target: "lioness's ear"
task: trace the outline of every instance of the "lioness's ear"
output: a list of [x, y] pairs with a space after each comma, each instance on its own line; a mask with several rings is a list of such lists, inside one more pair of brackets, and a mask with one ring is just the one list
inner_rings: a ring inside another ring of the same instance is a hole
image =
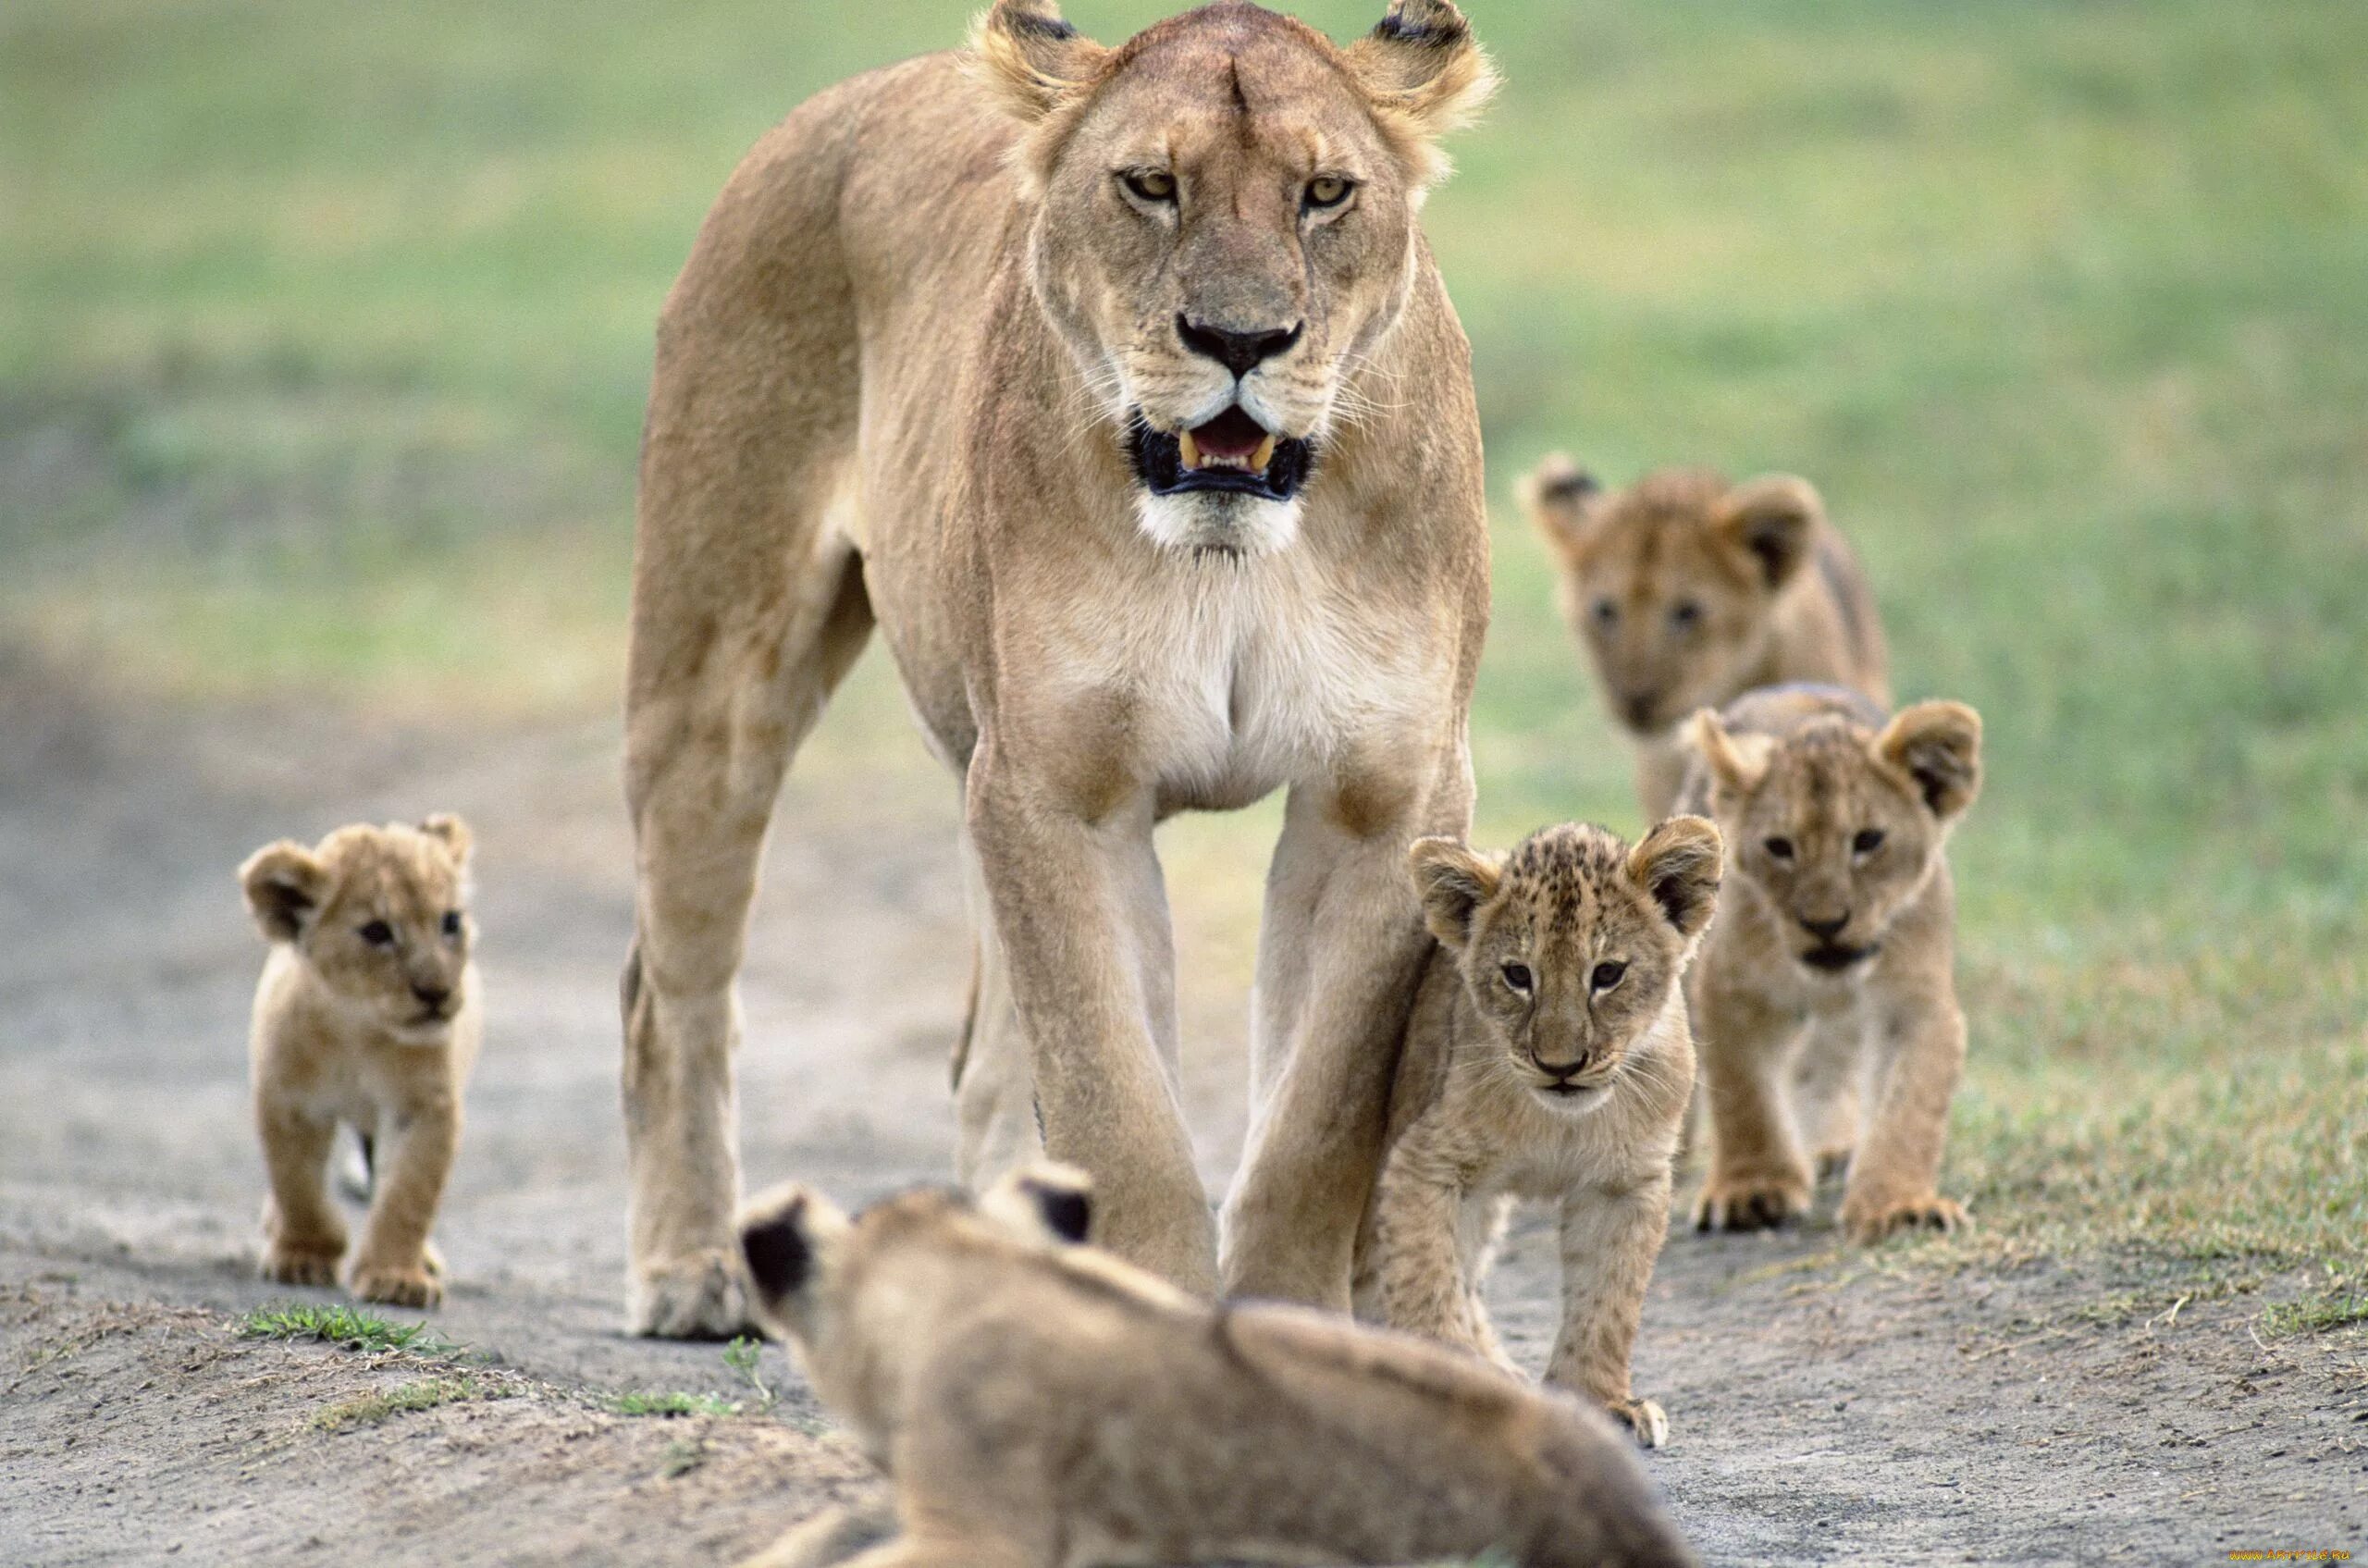
[[1746, 793], [1756, 787], [1766, 776], [1773, 744], [1770, 737], [1754, 734], [1735, 735], [1728, 730], [1716, 711], [1707, 708], [1698, 710], [1686, 726], [1687, 744], [1706, 761], [1719, 785], [1735, 793]]
[[1927, 701], [1901, 710], [1875, 738], [1870, 748], [1877, 759], [1907, 773], [1935, 816], [1943, 821], [1951, 821], [1970, 806], [1980, 788], [1981, 721], [1975, 709], [1954, 701]]
[[1808, 557], [1817, 525], [1825, 513], [1818, 491], [1804, 479], [1779, 474], [1754, 479], [1730, 492], [1723, 510], [1720, 526], [1733, 547], [1745, 554], [1756, 565], [1771, 592], [1786, 586]]
[[1011, 1226], [1026, 1236], [1045, 1234], [1063, 1243], [1082, 1243], [1088, 1239], [1092, 1215], [1091, 1177], [1080, 1168], [1059, 1162], [1038, 1161], [1013, 1169], [993, 1185], [980, 1199], [980, 1211]]
[[1567, 554], [1575, 550], [1584, 534], [1588, 504], [1601, 492], [1598, 481], [1564, 453], [1555, 452], [1543, 459], [1519, 484], [1518, 493], [1522, 507], [1538, 534], [1550, 545]]
[[1627, 876], [1656, 903], [1671, 924], [1688, 940], [1702, 932], [1714, 911], [1722, 864], [1723, 841], [1715, 824], [1701, 817], [1686, 815], [1671, 818], [1655, 826], [1632, 852], [1626, 864]]
[[1345, 48], [1345, 61], [1367, 95], [1380, 128], [1406, 166], [1417, 192], [1444, 177], [1449, 166], [1435, 145], [1437, 138], [1471, 122], [1498, 84], [1495, 69], [1474, 40], [1462, 13], [1448, 0], [1394, 0], [1375, 30]]
[[471, 830], [459, 816], [449, 813], [435, 813], [419, 822], [419, 830], [423, 834], [442, 841], [457, 865], [465, 867], [471, 855], [473, 841]]
[[845, 1215], [822, 1195], [798, 1184], [777, 1186], [749, 1200], [741, 1209], [737, 1228], [743, 1257], [760, 1305], [771, 1313], [809, 1285], [827, 1247], [851, 1227]]
[[1061, 16], [1054, 0], [999, 0], [972, 24], [970, 74], [986, 87], [1006, 112], [1026, 123], [1038, 123], [1065, 105], [1079, 100], [1097, 77], [1109, 51], [1083, 36]]
[[246, 902], [267, 940], [294, 942], [318, 909], [327, 889], [327, 871], [319, 860], [303, 846], [284, 839], [258, 850], [241, 866], [239, 875]]
[[1459, 950], [1469, 941], [1473, 919], [1478, 907], [1496, 893], [1502, 874], [1498, 861], [1475, 853], [1458, 841], [1439, 836], [1417, 840], [1409, 850], [1408, 865], [1420, 896], [1427, 927], [1445, 945]]

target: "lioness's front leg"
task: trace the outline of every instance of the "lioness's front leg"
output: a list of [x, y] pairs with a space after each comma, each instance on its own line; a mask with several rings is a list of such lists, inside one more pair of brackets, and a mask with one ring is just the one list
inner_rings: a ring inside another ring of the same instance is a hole
[[968, 822], [1005, 956], [1013, 1008], [1027, 1051], [1043, 1151], [1091, 1172], [1096, 1188], [1096, 1241], [1188, 1290], [1213, 1294], [1216, 1284], [1214, 1228], [1193, 1161], [1175, 1084], [1155, 1043], [1166, 982], [1148, 972], [1171, 960], [1163, 939], [1166, 910], [1143, 907], [1158, 883], [1143, 874], [1153, 826], [1152, 800], [1141, 794], [1090, 821], [1065, 783], [1018, 768], [994, 739], [982, 735], [967, 774]]
[[1967, 1035], [1951, 978], [1945, 969], [1902, 983], [1902, 994], [1880, 1001], [1870, 1026], [1873, 1064], [1871, 1103], [1844, 1190], [1839, 1222], [1855, 1240], [1874, 1241], [1896, 1229], [1922, 1227], [1948, 1230], [1967, 1221], [1964, 1207], [1938, 1193], [1937, 1181], [1945, 1140], [1948, 1108], [1962, 1073]]
[[1667, 1419], [1657, 1402], [1634, 1397], [1630, 1381], [1634, 1345], [1651, 1273], [1666, 1234], [1672, 1182], [1665, 1173], [1624, 1191], [1583, 1190], [1567, 1194], [1560, 1204], [1560, 1228], [1563, 1301], [1562, 1321], [1547, 1367], [1546, 1381], [1593, 1398], [1631, 1428], [1643, 1447], [1659, 1448], [1667, 1440]]
[[442, 1299], [443, 1284], [428, 1260], [428, 1236], [452, 1163], [460, 1131], [460, 1107], [455, 1097], [443, 1096], [404, 1108], [380, 1143], [385, 1162], [364, 1230], [348, 1270], [349, 1288], [360, 1300], [410, 1306], [434, 1306]]

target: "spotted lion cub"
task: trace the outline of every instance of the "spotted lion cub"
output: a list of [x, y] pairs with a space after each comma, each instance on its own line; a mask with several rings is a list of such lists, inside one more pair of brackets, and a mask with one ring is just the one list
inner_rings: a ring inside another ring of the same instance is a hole
[[[1682, 798], [1719, 821], [1731, 856], [1727, 895], [1687, 983], [1702, 1054], [1712, 1152], [1696, 1215], [1698, 1228], [1752, 1229], [1781, 1225], [1806, 1212], [1811, 1197], [1810, 1151], [1844, 1154], [1849, 1164], [1839, 1220], [1860, 1241], [1906, 1227], [1955, 1228], [1966, 1212], [1936, 1189], [1949, 1106], [1963, 1069], [1967, 1025], [1954, 988], [1954, 892], [1944, 849], [1952, 831], [1980, 785], [1980, 717], [1960, 702], [1920, 702], [1889, 716], [1854, 691], [1789, 685], [1753, 693], [1692, 724], [1697, 758]], [[1855, 1064], [1860, 1086], [1838, 1116], [1799, 1094], [1793, 1064], [1805, 1048]], [[1826, 1126], [1812, 1144], [1803, 1130]]]
[[1599, 1401], [1648, 1448], [1666, 1441], [1667, 1419], [1656, 1402], [1633, 1397], [1629, 1365], [1644, 1295], [1667, 1228], [1673, 1157], [1693, 1085], [1695, 1060], [1681, 979], [1716, 902], [1721, 851], [1719, 830], [1696, 816], [1663, 821], [1633, 849], [1601, 828], [1566, 824], [1533, 834], [1502, 858], [1482, 856], [1449, 839], [1422, 839], [1409, 852], [1426, 921], [1437, 941], [1417, 992], [1393, 1086], [1386, 1156], [1358, 1244], [1357, 1291], [1360, 1315], [1472, 1350], [1511, 1370], [1478, 1294], [1509, 1198], [1531, 1197], [1559, 1205], [1564, 1311], [1545, 1378]]
[[[466, 904], [470, 832], [457, 817], [437, 814], [416, 827], [350, 825], [311, 848], [285, 840], [258, 850], [239, 872], [247, 903], [272, 947], [257, 988], [250, 1039], [253, 1105], [270, 1185], [264, 1218], [263, 1275], [284, 1284], [335, 1284], [343, 1259], [346, 1284], [358, 1299], [412, 1306], [435, 1306], [443, 1294], [441, 1262], [427, 1240], [461, 1133], [462, 1089], [480, 1045], [481, 1013]], [[373, 1164], [374, 1196], [359, 1245], [349, 1261], [344, 1225], [324, 1184], [333, 1137], [340, 1121], [356, 1130]]]

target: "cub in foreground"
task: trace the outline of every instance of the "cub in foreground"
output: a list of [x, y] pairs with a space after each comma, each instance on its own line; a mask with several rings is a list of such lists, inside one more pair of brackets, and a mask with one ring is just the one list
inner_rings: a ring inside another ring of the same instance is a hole
[[[467, 905], [470, 832], [457, 817], [437, 814], [416, 827], [350, 825], [310, 848], [284, 840], [255, 852], [239, 872], [248, 905], [272, 946], [256, 992], [251, 1035], [253, 1100], [271, 1190], [264, 1211], [263, 1276], [286, 1284], [331, 1285], [340, 1275], [360, 1300], [431, 1307], [442, 1299], [442, 1265], [427, 1241], [461, 1132], [462, 1090], [480, 1045], [481, 1012]], [[344, 1224], [324, 1183], [333, 1138], [340, 1121], [359, 1132], [376, 1189], [362, 1239], [349, 1261]]]
[[1876, 606], [1855, 557], [1810, 485], [1791, 475], [1766, 475], [1737, 486], [1705, 469], [1667, 469], [1648, 475], [1623, 491], [1607, 492], [1565, 456], [1547, 458], [1521, 485], [1523, 508], [1555, 556], [1563, 612], [1591, 660], [1605, 705], [1632, 734], [1640, 804], [1651, 819], [1671, 811], [1688, 759], [1677, 728], [1699, 707], [1720, 707], [1752, 688], [1786, 682], [1831, 682], [1888, 705], [1887, 654]]
[[1423, 973], [1393, 1087], [1388, 1147], [1358, 1249], [1359, 1315], [1467, 1349], [1511, 1369], [1478, 1292], [1511, 1197], [1559, 1204], [1564, 1307], [1546, 1380], [1599, 1401], [1648, 1448], [1666, 1441], [1666, 1418], [1657, 1403], [1632, 1396], [1629, 1364], [1644, 1296], [1667, 1228], [1673, 1159], [1696, 1072], [1681, 978], [1715, 906], [1722, 850], [1717, 828], [1698, 817], [1663, 821], [1633, 850], [1602, 828], [1565, 824], [1533, 834], [1503, 858], [1483, 857], [1449, 839], [1418, 841], [1409, 860], [1437, 945]]
[[812, 1568], [845, 1560], [867, 1568], [1045, 1568], [1218, 1562], [1400, 1563], [1493, 1552], [1527, 1567], [1692, 1562], [1623, 1441], [1577, 1401], [1525, 1389], [1464, 1356], [1304, 1309], [1271, 1304], [1208, 1305], [1082, 1241], [1093, 1216], [1084, 1176], [1068, 1167], [1026, 1166], [976, 1201], [950, 1189], [909, 1191], [849, 1218], [809, 1190], [783, 1187], [751, 1201], [740, 1217], [740, 1240], [760, 1315], [795, 1341], [816, 1391], [895, 1483], [894, 1525], [837, 1512], [813, 1519], [753, 1562], [767, 1568]]
[[[1954, 894], [1945, 851], [1949, 834], [1980, 789], [1980, 716], [1957, 702], [1919, 702], [1890, 717], [1854, 691], [1797, 685], [1750, 693], [1720, 713], [1703, 712], [1691, 726], [1697, 759], [1681, 798], [1718, 821], [1730, 853], [1725, 897], [1687, 982], [1709, 1108], [1710, 1165], [1696, 1214], [1699, 1228], [1753, 1229], [1785, 1223], [1808, 1208], [1812, 1176], [1801, 1130], [1825, 1123], [1824, 1152], [1847, 1153], [1848, 1171], [1840, 1220], [1854, 1239], [1868, 1241], [1903, 1227], [1955, 1228], [1966, 1212], [1936, 1189], [1949, 1105], [1963, 1070], [1967, 1027], [1954, 987]], [[1856, 1047], [1860, 1125], [1833, 1128], [1828, 1107], [1794, 1102], [1788, 1080], [1804, 1044], [1824, 1056], [1817, 1037]]]

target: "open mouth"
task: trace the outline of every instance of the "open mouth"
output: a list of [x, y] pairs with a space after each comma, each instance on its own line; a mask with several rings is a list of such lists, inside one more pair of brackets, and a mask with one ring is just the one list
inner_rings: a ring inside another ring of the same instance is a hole
[[1202, 425], [1172, 434], [1152, 429], [1138, 412], [1130, 425], [1128, 450], [1139, 478], [1154, 496], [1203, 491], [1242, 493], [1276, 500], [1289, 500], [1303, 484], [1313, 465], [1314, 445], [1305, 438], [1276, 437], [1236, 404]]
[[1872, 957], [1877, 950], [1877, 945], [1854, 946], [1828, 945], [1809, 949], [1801, 955], [1801, 961], [1811, 968], [1828, 972], [1838, 972], [1848, 969]]

